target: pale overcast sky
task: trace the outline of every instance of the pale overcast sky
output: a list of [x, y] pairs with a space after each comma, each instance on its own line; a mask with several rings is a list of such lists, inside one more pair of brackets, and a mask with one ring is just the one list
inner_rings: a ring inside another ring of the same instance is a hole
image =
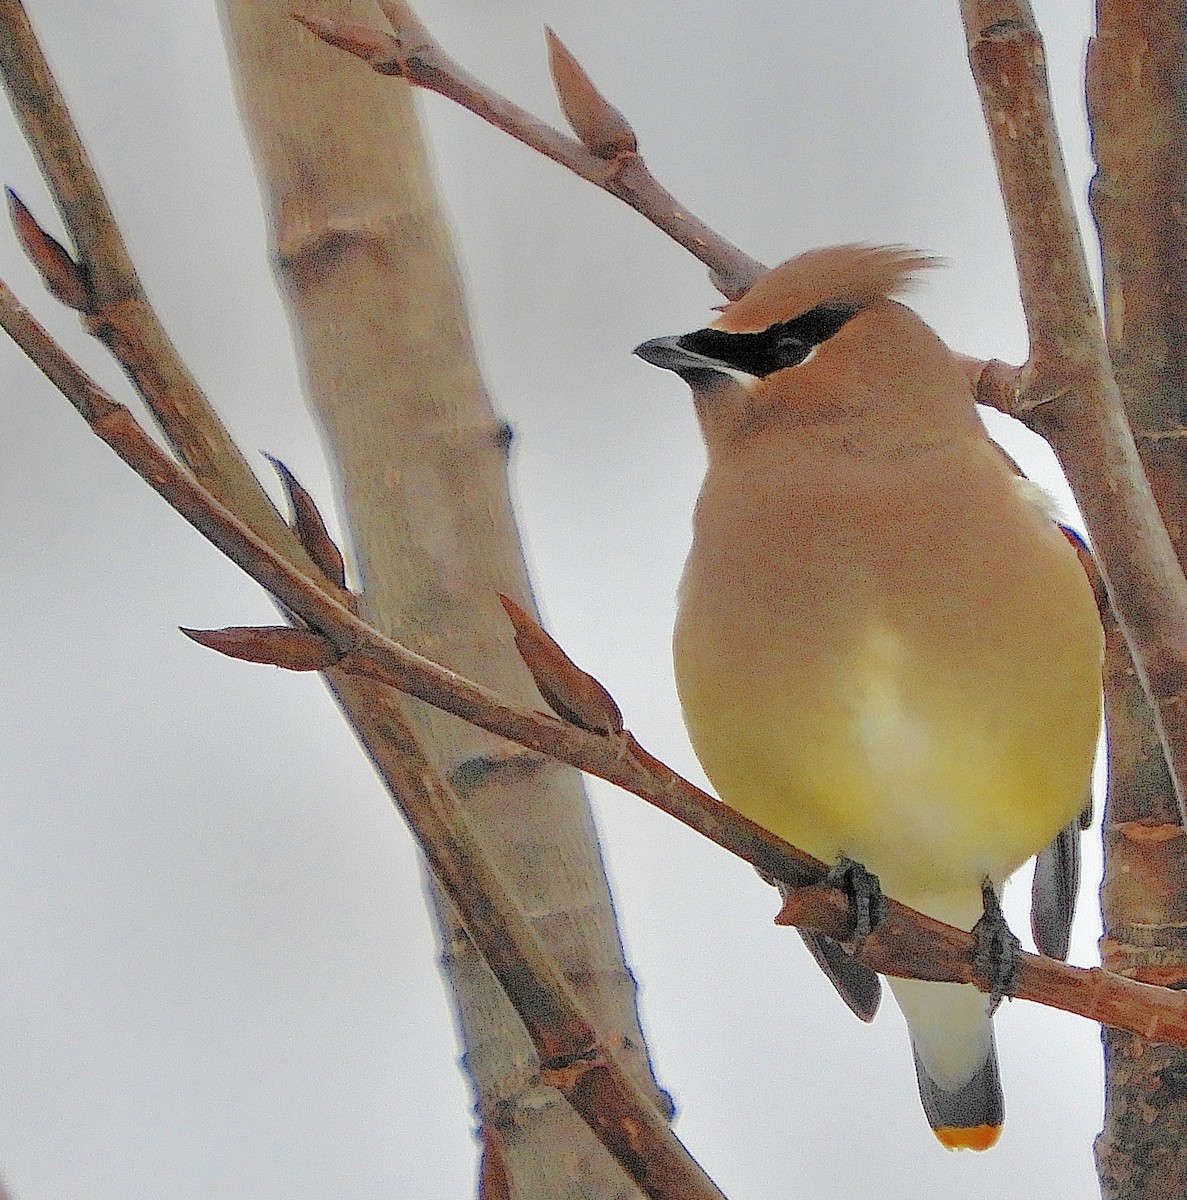
[[[30, 366], [0, 344], [0, 652], [9, 699], [0, 729], [0, 1169], [17, 1200], [456, 1200], [473, 1195], [476, 1157], [468, 1095], [409, 838], [317, 679], [226, 661], [184, 640], [176, 628], [272, 620], [270, 603], [120, 464]], [[651, 167], [677, 196], [747, 251], [771, 263], [813, 246], [858, 240], [915, 244], [950, 260], [917, 291], [917, 309], [963, 352], [1021, 360], [1026, 346], [995, 178], [953, 0], [608, 0], [423, 0], [420, 13], [460, 61], [544, 117], [556, 118], [541, 32], [551, 24], [635, 126]], [[466, 282], [480, 354], [498, 408], [517, 428], [512, 487], [548, 626], [613, 691], [644, 744], [696, 778], [669, 677], [669, 625], [703, 459], [691, 407], [681, 383], [630, 356], [639, 341], [700, 326], [717, 298], [700, 266], [626, 208], [434, 96], [422, 104]], [[1081, 1198], [1094, 1190], [1091, 1143], [1102, 1116], [1098, 1032], [1086, 1022], [1019, 1002], [1003, 1006], [997, 1024], [1009, 1118], [1000, 1146], [984, 1156], [945, 1154], [920, 1112], [905, 1030], [891, 1002], [869, 1029], [844, 1010], [790, 931], [773, 928], [774, 896], [748, 868], [608, 785], [592, 784], [608, 864], [659, 1076], [679, 1104], [678, 1134], [732, 1200], [921, 1196]], [[153, 300], [245, 451], [279, 454], [323, 501], [333, 490], [301, 401], [289, 338], [268, 269], [260, 208], [212, 5], [134, 0], [28, 0]], [[1041, 0], [1059, 108], [1078, 196], [1089, 175], [1079, 73], [1091, 19], [1089, 0]], [[97, 374], [126, 396], [121, 376], [49, 297], [0, 229], [0, 273]], [[57, 218], [6, 109], [0, 116], [0, 175], [50, 224]], [[1095, 833], [1073, 959], [1095, 962]], [[1052, 470], [1035, 438], [1010, 430], [1011, 446], [1032, 470]], [[1017, 884], [1007, 912], [1023, 931], [1026, 887]]]

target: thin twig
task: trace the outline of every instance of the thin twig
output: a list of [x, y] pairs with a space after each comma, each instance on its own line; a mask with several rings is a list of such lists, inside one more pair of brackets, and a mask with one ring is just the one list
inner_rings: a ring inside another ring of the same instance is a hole
[[[186, 519], [292, 611], [333, 644], [338, 670], [359, 673], [410, 694], [497, 734], [613, 782], [673, 816], [790, 887], [803, 889], [783, 917], [845, 940], [851, 921], [847, 903], [830, 888], [814, 886], [824, 878], [824, 865], [711, 798], [644, 751], [629, 733], [601, 735], [513, 704], [387, 639], [352, 613], [325, 582], [318, 583], [296, 570], [215, 500], [149, 438], [123, 406], [117, 404], [73, 362], [0, 283], [0, 323], [75, 406], [104, 440]], [[1015, 995], [1138, 1033], [1150, 1040], [1187, 1045], [1187, 995], [1121, 978], [1100, 969], [1080, 969], [1034, 955], [1025, 955]], [[973, 938], [888, 899], [885, 919], [856, 952], [859, 960], [881, 973], [985, 985], [973, 971]]]
[[[393, 33], [357, 24], [338, 22], [312, 14], [293, 15], [321, 39], [360, 58], [381, 74], [398, 75], [410, 83], [441, 94], [634, 208], [710, 268], [715, 285], [730, 299], [742, 294], [765, 268], [705, 224], [660, 185], [635, 149], [626, 148], [625, 121], [616, 131], [612, 119], [578, 126], [603, 153], [596, 153], [580, 141], [563, 134], [482, 83], [449, 57], [403, 0], [382, 0], [381, 7], [393, 28]], [[564, 63], [554, 77], [567, 111], [588, 113], [595, 89], [574, 82], [588, 79], [567, 50], [562, 57], [553, 48], [553, 61]]]
[[205, 486], [275, 544], [302, 552], [187, 368], [148, 301], [104, 193], [20, 0], [0, 0], [0, 71], [11, 105], [40, 163], [77, 256], [77, 275], [86, 288], [85, 301], [79, 305], [91, 333], [104, 342], [141, 394], [170, 445]]

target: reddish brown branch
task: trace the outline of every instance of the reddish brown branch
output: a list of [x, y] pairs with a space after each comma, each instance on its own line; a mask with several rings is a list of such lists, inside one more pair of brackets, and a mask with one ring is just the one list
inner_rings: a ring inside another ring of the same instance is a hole
[[[541, 1058], [542, 1079], [560, 1089], [641, 1189], [656, 1200], [723, 1200], [720, 1193], [679, 1142], [656, 1107], [621, 1069], [571, 992], [568, 983], [473, 838], [455, 794], [441, 783], [409, 725], [396, 714], [384, 725], [384, 773], [435, 875], [462, 916], [463, 923], [521, 1016]], [[0, 324], [73, 404], [105, 442], [196, 529], [259, 582], [288, 610], [308, 621], [333, 643], [339, 667], [367, 673], [366, 664], [403, 662], [413, 679], [427, 667], [431, 680], [425, 694], [447, 695], [455, 686], [468, 695], [469, 704], [488, 713], [506, 707], [515, 725], [541, 723], [590, 738], [570, 725], [502, 705], [494, 695], [388, 641], [352, 613], [349, 593], [305, 576], [209, 494], [141, 429], [130, 412], [111, 398], [70, 359], [0, 282]], [[304, 631], [271, 630], [263, 635], [241, 630], [223, 640], [258, 661], [271, 638], [296, 638], [301, 645], [279, 658], [314, 654], [322, 665], [323, 648]], [[197, 640], [218, 646], [218, 638], [199, 635]], [[499, 733], [497, 720], [485, 724]]]
[[[137, 426], [130, 414], [82, 373], [1, 285], [0, 322], [113, 447], [167, 500], [218, 545], [238, 544], [262, 572], [257, 578], [285, 579], [310, 595], [322, 589], [350, 610], [354, 598], [341, 588], [340, 562], [319, 520], [302, 511], [303, 496], [290, 487], [299, 542], [282, 521], [186, 370], [144, 297], [102, 193], [18, 1], [0, 0], [0, 58], [13, 104], [48, 175], [79, 258], [44, 233], [23, 206], [16, 214], [23, 242], [57, 296], [85, 314], [91, 330], [106, 342], [148, 403], [170, 442], [204, 486], [200, 486]], [[653, 1098], [636, 1088], [570, 995], [565, 980], [469, 831], [452, 792], [441, 784], [404, 716], [402, 697], [361, 675], [349, 676], [330, 668], [327, 680], [344, 707], [386, 784], [420, 840], [427, 859], [532, 1035], [549, 1081], [561, 1087], [591, 1128], [648, 1196], [721, 1200], [720, 1194], [672, 1134]], [[306, 655], [321, 653], [315, 632], [299, 631]], [[242, 521], [218, 502], [234, 506]], [[315, 564], [331, 581], [320, 581]], [[239, 645], [250, 650], [250, 633]]]
[[555, 80], [566, 113], [583, 140], [567, 137], [476, 79], [449, 57], [403, 0], [383, 0], [381, 5], [393, 28], [392, 33], [360, 25], [332, 21], [313, 14], [294, 14], [307, 28], [328, 43], [360, 58], [381, 74], [397, 75], [417, 86], [437, 92], [631, 206], [710, 268], [716, 286], [730, 299], [743, 293], [765, 268], [698, 219], [659, 184], [634, 148], [634, 135], [624, 117], [603, 100], [575, 59], [554, 37], [549, 41]]
[[[1097, 28], [1089, 49], [1086, 78], [1093, 153], [1098, 167], [1089, 194], [1100, 237], [1106, 334], [1117, 382], [1147, 476], [1181, 564], [1187, 562], [1187, 217], [1182, 200], [1187, 194], [1187, 33], [1181, 0], [1096, 0]], [[1105, 869], [1101, 892], [1103, 966], [1134, 978], [1180, 988], [1187, 982], [1187, 839], [1159, 748], [1151, 711], [1136, 681], [1126, 645], [1106, 620], [1106, 711], [1110, 734], [1108, 803], [1103, 826]], [[1187, 1075], [1187, 1053], [1178, 1047], [1154, 1046], [1132, 1033], [1105, 1029], [1105, 1123], [1094, 1146], [1103, 1197], [1111, 1200], [1187, 1193], [1187, 1093], [1169, 1083]]]
[[[615, 783], [636, 794], [794, 889], [821, 882], [823, 865], [713, 799], [643, 750], [629, 733], [602, 735], [518, 706], [392, 642], [358, 618], [328, 586], [301, 574], [203, 490], [141, 430], [127, 410], [113, 401], [63, 353], [0, 284], [0, 323], [88, 420], [96, 432], [192, 525], [333, 645], [339, 657], [336, 667], [397, 688], [502, 736]], [[1121, 978], [1099, 969], [1085, 970], [1026, 954], [1016, 995], [1139, 1033], [1146, 1038], [1187, 1045], [1187, 995]], [[861, 961], [882, 973], [974, 983], [971, 935], [940, 924], [890, 900], [885, 921], [857, 952]], [[791, 910], [796, 921], [844, 940], [851, 919], [845, 902], [828, 888], [813, 887], [802, 893]], [[593, 1072], [581, 1085], [596, 1099], [605, 1076]], [[425, 852], [437, 854], [430, 837]]]

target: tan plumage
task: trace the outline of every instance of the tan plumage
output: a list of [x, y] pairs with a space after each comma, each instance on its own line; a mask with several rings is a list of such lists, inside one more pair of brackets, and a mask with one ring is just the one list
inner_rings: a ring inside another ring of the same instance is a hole
[[[970, 928], [981, 913], [981, 880], [1002, 881], [1052, 839], [1082, 808], [1099, 727], [1101, 638], [1095, 604], [1075, 553], [1049, 519], [1027, 500], [976, 415], [966, 375], [953, 355], [915, 314], [892, 299], [929, 260], [914, 251], [849, 246], [811, 252], [770, 271], [702, 333], [644, 344], [641, 355], [682, 375], [692, 387], [709, 459], [681, 591], [674, 649], [678, 685], [690, 738], [723, 800], [826, 862], [848, 855], [878, 874], [887, 893], [942, 920]], [[923, 1105], [945, 1145], [983, 1148], [996, 1139], [1002, 1108], [986, 997], [967, 986], [890, 981], [911, 1028]]]
[[727, 305], [712, 326], [728, 332], [756, 332], [825, 303], [849, 303], [862, 306], [903, 294], [912, 287], [917, 272], [938, 264], [938, 260], [908, 247], [875, 247], [856, 244], [809, 251], [762, 275], [742, 297]]

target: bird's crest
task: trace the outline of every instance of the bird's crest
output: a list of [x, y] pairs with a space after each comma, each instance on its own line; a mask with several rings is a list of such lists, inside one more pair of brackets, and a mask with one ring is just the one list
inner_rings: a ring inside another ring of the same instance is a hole
[[904, 246], [881, 247], [853, 244], [808, 251], [766, 272], [741, 298], [726, 306], [711, 328], [733, 333], [758, 332], [777, 322], [784, 322], [822, 305], [861, 307], [902, 294], [910, 288], [917, 273], [942, 261]]

